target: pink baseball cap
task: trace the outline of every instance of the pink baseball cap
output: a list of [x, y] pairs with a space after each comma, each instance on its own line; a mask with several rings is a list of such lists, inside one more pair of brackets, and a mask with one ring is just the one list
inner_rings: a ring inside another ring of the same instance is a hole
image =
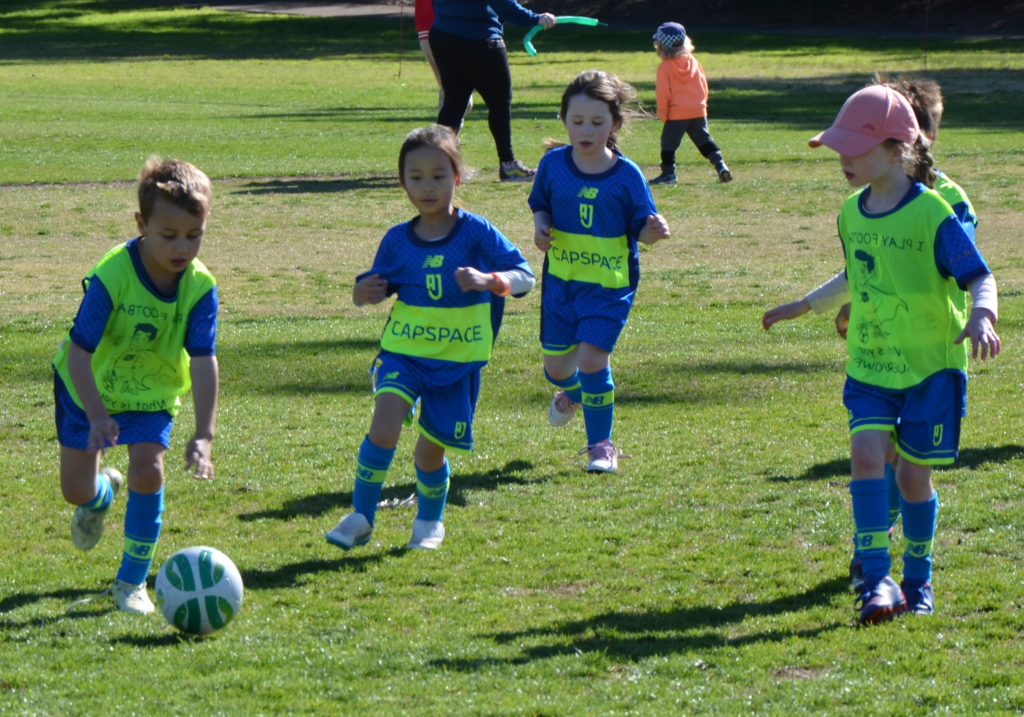
[[911, 105], [901, 94], [884, 85], [872, 85], [857, 92], [847, 99], [830, 128], [812, 138], [808, 143], [812, 149], [824, 145], [846, 156], [857, 157], [870, 151], [888, 139], [894, 139], [911, 144], [915, 142], [919, 134], [919, 126]]

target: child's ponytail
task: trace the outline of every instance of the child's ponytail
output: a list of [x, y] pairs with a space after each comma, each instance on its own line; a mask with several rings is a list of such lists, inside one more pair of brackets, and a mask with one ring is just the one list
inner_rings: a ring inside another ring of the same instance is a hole
[[929, 188], [933, 188], [938, 175], [934, 167], [934, 158], [931, 152], [932, 142], [921, 132], [913, 145], [910, 145], [904, 160], [911, 166], [913, 178], [920, 182]]

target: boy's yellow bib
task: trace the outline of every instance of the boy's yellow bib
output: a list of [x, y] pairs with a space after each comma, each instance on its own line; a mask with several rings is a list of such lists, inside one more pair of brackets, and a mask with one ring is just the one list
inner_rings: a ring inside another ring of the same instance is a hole
[[[184, 348], [189, 315], [193, 307], [217, 283], [206, 267], [196, 259], [183, 272], [174, 298], [160, 298], [150, 291], [139, 278], [126, 245], [122, 244], [109, 252], [93, 267], [85, 281], [86, 286], [93, 277], [98, 277], [109, 293], [113, 308], [102, 339], [92, 357], [91, 365], [97, 388], [110, 414], [128, 411], [168, 411], [173, 417], [180, 406], [180, 396], [190, 390], [189, 357]], [[76, 404], [82, 406], [67, 369], [67, 355], [70, 331], [61, 343], [53, 364]]]
[[927, 190], [894, 212], [878, 217], [865, 217], [859, 207], [860, 191], [847, 199], [839, 218], [839, 232], [844, 245], [852, 301], [847, 340], [849, 355], [846, 369], [849, 376], [861, 382], [885, 388], [900, 390], [915, 386], [937, 372], [948, 369], [967, 370], [967, 346], [953, 343], [967, 323], [966, 297], [953, 278], [943, 278], [936, 264], [934, 245], [939, 225], [954, 213], [949, 206], [935, 191]]

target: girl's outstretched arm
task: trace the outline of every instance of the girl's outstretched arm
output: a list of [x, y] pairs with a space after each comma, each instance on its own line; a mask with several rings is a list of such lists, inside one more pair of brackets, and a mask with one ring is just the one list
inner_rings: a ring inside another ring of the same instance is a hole
[[641, 231], [637, 238], [639, 242], [649, 245], [670, 237], [670, 230], [666, 220], [662, 215], [658, 214], [648, 216], [646, 225]]
[[979, 346], [981, 359], [994, 358], [1001, 350], [1001, 340], [994, 330], [994, 325], [998, 319], [997, 289], [995, 281], [990, 273], [972, 280], [967, 286], [972, 295], [973, 307], [967, 324], [954, 343], [959, 344], [969, 336], [971, 341], [971, 353], [974, 358], [979, 358]]
[[805, 297], [797, 301], [782, 305], [770, 310], [763, 315], [762, 322], [763, 328], [767, 331], [776, 323], [780, 321], [794, 319], [799, 317], [811, 311], [811, 306]]
[[216, 355], [191, 357], [190, 372], [195, 410], [196, 430], [193, 438], [186, 446], [186, 465], [194, 468], [192, 477], [202, 480], [212, 479], [214, 475], [212, 460], [212, 442], [215, 430], [215, 418], [219, 387], [219, 373]]
[[357, 307], [367, 304], [378, 304], [386, 298], [387, 294], [387, 281], [380, 277], [380, 273], [367, 276], [356, 283], [353, 289], [353, 302]]

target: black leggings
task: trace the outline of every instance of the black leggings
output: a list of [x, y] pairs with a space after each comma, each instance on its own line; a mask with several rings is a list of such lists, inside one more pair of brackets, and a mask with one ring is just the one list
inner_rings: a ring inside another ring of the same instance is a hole
[[488, 123], [501, 162], [514, 160], [511, 133], [511, 105], [512, 95], [511, 76], [504, 42], [500, 38], [487, 41], [467, 39], [432, 28], [429, 35], [429, 43], [439, 71], [444, 95], [444, 103], [437, 117], [437, 123], [449, 127], [458, 132], [474, 89], [479, 93], [488, 108]]
[[679, 148], [684, 134], [688, 135], [695, 146], [705, 158], [717, 167], [722, 160], [719, 147], [710, 136], [706, 116], [692, 119], [680, 120], [669, 120], [664, 123], [661, 139], [661, 156], [663, 166], [674, 165], [675, 161], [675, 151]]

